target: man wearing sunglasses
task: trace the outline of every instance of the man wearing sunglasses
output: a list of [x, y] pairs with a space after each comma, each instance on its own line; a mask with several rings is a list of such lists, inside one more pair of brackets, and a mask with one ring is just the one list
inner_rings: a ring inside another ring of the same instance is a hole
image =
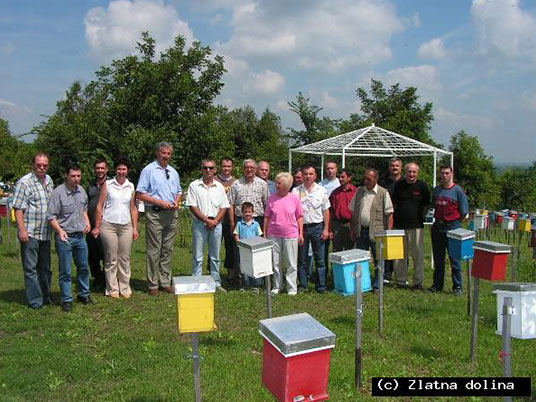
[[167, 293], [173, 293], [171, 269], [172, 253], [178, 218], [177, 212], [182, 194], [179, 175], [175, 169], [169, 165], [173, 149], [172, 144], [165, 142], [160, 142], [156, 149], [156, 159], [142, 170], [136, 191], [136, 198], [145, 203], [146, 227], [146, 265], [149, 294], [157, 296], [160, 288]]
[[222, 221], [229, 207], [229, 202], [223, 185], [214, 179], [216, 171], [216, 165], [214, 160], [210, 159], [204, 159], [201, 164], [201, 168], [202, 178], [196, 180], [189, 185], [186, 202], [186, 206], [189, 207], [193, 217], [192, 228], [192, 265], [191, 267], [192, 275], [197, 276], [202, 275], [203, 257], [204, 246], [208, 243], [208, 253], [210, 274], [216, 283], [216, 289], [225, 293], [225, 289], [221, 285], [221, 281], [219, 273], [220, 259], [220, 249], [222, 234]]

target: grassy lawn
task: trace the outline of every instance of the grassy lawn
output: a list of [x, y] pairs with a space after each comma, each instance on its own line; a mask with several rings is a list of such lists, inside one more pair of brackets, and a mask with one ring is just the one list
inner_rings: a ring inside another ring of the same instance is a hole
[[[132, 261], [133, 298], [113, 300], [93, 292], [94, 306], [85, 306], [75, 303], [71, 313], [63, 313], [59, 306], [48, 306], [36, 312], [26, 307], [22, 271], [13, 240], [9, 252], [4, 225], [4, 242], [0, 246], [0, 401], [193, 401], [189, 335], [179, 335], [176, 328], [175, 298], [170, 294], [151, 298], [145, 291], [145, 246], [143, 237], [133, 246]], [[329, 383], [330, 401], [373, 400], [370, 393], [370, 378], [378, 376], [501, 376], [502, 368], [498, 358], [502, 338], [496, 334], [496, 303], [490, 282], [481, 281], [477, 358], [476, 362], [469, 362], [470, 318], [466, 313], [466, 297], [455, 297], [451, 293], [431, 294], [387, 287], [385, 295], [385, 329], [383, 337], [377, 336], [377, 296], [367, 293], [364, 298], [363, 337], [363, 368], [364, 390], [356, 391], [353, 381], [354, 353], [354, 299], [342, 297], [331, 292], [321, 295], [314, 292], [299, 294], [293, 298], [284, 294], [274, 297], [273, 316], [308, 312], [337, 335], [336, 346], [331, 355]], [[226, 294], [216, 293], [216, 320], [219, 330], [200, 335], [201, 367], [201, 383], [204, 401], [273, 401], [272, 395], [261, 385], [262, 340], [258, 332], [258, 321], [266, 316], [264, 295], [231, 291]], [[534, 376], [536, 372], [536, 341], [512, 339], [512, 373], [516, 376]], [[173, 275], [189, 275], [190, 260], [189, 233], [183, 226], [181, 236], [177, 237], [173, 263]], [[527, 246], [522, 246], [518, 269], [518, 281], [534, 281], [534, 269]], [[57, 258], [53, 250], [53, 298], [59, 302]], [[432, 273], [429, 262], [430, 245], [426, 235], [426, 287], [430, 286]], [[448, 268], [445, 289], [451, 289], [450, 273]], [[474, 402], [486, 398], [469, 398]], [[395, 398], [399, 401], [412, 398]]]

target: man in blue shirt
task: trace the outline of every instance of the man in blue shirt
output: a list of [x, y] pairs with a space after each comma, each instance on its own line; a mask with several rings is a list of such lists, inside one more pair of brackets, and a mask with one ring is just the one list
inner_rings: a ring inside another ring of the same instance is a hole
[[179, 207], [182, 193], [179, 176], [176, 170], [169, 165], [173, 149], [172, 145], [166, 142], [162, 142], [157, 145], [156, 154], [156, 159], [142, 170], [136, 191], [136, 198], [145, 203], [146, 227], [146, 268], [149, 293], [155, 296], [159, 294], [159, 287], [167, 293], [174, 293], [171, 284], [171, 266], [173, 246], [176, 231], [178, 216], [177, 211]]

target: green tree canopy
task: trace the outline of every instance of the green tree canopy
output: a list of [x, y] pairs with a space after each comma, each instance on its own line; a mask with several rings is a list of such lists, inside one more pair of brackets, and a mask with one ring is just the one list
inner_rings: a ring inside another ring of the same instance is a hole
[[31, 160], [34, 149], [33, 145], [24, 142], [13, 136], [9, 128], [9, 123], [5, 120], [0, 118], [0, 181], [15, 181], [31, 169]]

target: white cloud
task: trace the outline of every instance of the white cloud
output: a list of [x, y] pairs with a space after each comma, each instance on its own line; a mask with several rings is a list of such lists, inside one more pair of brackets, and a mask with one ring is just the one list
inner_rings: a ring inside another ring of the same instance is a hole
[[429, 59], [442, 59], [447, 56], [447, 52], [444, 45], [442, 40], [439, 38], [435, 38], [431, 40], [420, 45], [417, 53], [419, 57]]
[[448, 123], [456, 132], [462, 129], [464, 129], [470, 133], [473, 131], [477, 131], [480, 135], [492, 130], [498, 126], [503, 126], [504, 122], [500, 118], [481, 115], [469, 114], [452, 112], [440, 106], [434, 114], [435, 119], [440, 123]]
[[180, 19], [174, 7], [167, 5], [161, 0], [116, 0], [109, 3], [107, 9], [96, 7], [89, 10], [84, 19], [86, 40], [89, 47], [91, 56], [98, 62], [108, 62], [115, 58], [120, 58], [135, 51], [136, 42], [140, 41], [142, 31], [148, 31], [155, 40], [157, 53], [173, 45], [174, 38], [178, 35], [184, 36], [189, 45], [195, 38], [187, 22]]
[[441, 89], [438, 71], [435, 66], [427, 65], [422, 65], [418, 66], [414, 66], [395, 69], [388, 72], [385, 77], [386, 81], [390, 84], [400, 83], [402, 87], [412, 86], [418, 88], [420, 94], [425, 93], [429, 93]]
[[16, 107], [16, 104], [7, 100], [3, 99], [0, 98], [0, 110], [7, 108], [9, 108]]
[[532, 62], [536, 62], [536, 19], [528, 12], [521, 9], [519, 0], [474, 0], [471, 9], [471, 15], [477, 39], [478, 53], [482, 55], [498, 56], [512, 58], [529, 58]]
[[271, 95], [279, 93], [284, 87], [285, 83], [285, 79], [280, 73], [269, 70], [265, 70], [259, 73], [250, 73], [249, 80], [245, 83], [244, 88], [245, 92], [253, 91], [265, 95]]
[[0, 117], [8, 121], [10, 126], [10, 130], [14, 133], [20, 134], [28, 130], [28, 121], [34, 121], [39, 116], [31, 108], [25, 105], [20, 105], [14, 102], [4, 99], [0, 98]]

